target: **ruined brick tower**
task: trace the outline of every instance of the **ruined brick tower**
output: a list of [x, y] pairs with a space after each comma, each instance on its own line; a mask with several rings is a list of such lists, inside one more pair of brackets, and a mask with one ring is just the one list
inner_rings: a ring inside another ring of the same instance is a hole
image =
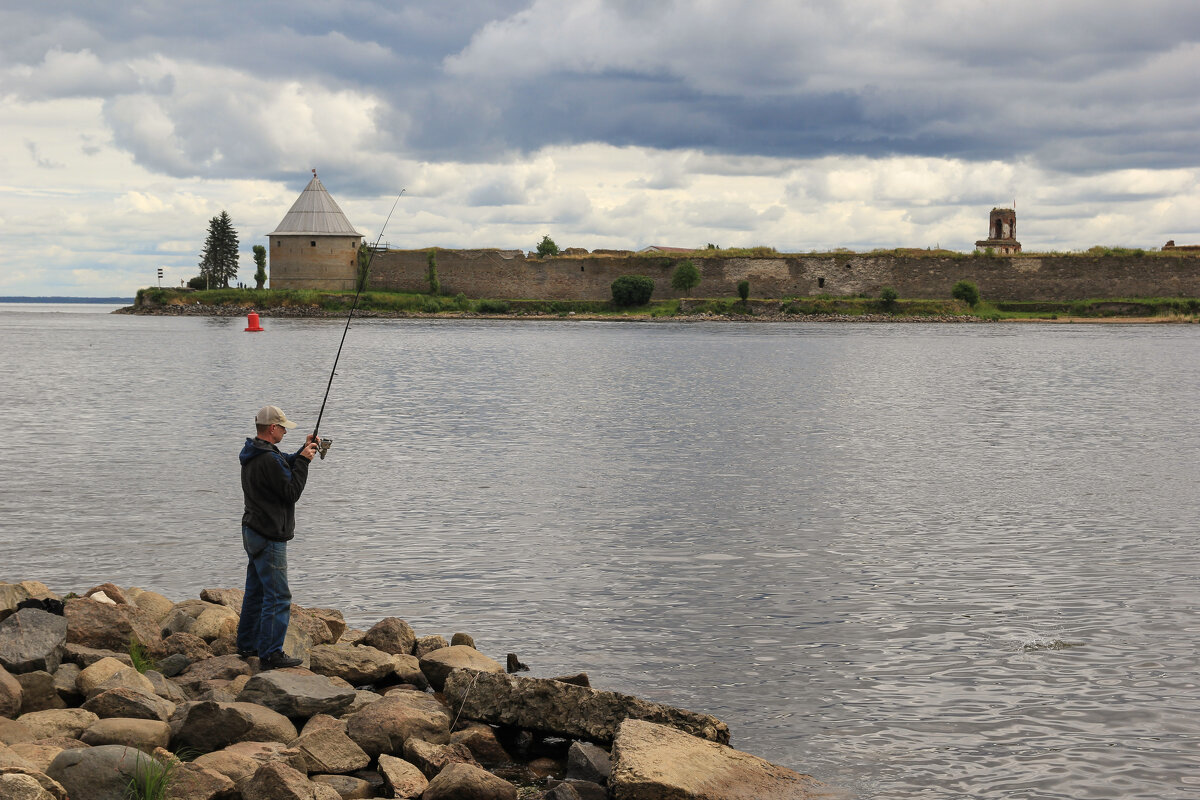
[[275, 289], [305, 289], [354, 290], [357, 276], [357, 252], [363, 236], [357, 232], [319, 180], [314, 169], [313, 177], [274, 232], [268, 235], [270, 259], [270, 288]]
[[1018, 254], [1021, 250], [1021, 245], [1015, 236], [1016, 214], [1014, 209], [1006, 208], [993, 208], [990, 213], [988, 237], [984, 240], [975, 241], [976, 248], [981, 250], [992, 249], [996, 254], [1005, 255]]

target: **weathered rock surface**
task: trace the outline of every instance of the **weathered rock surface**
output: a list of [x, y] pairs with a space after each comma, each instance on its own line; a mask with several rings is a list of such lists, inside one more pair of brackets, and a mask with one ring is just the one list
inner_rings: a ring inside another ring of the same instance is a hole
[[281, 762], [274, 761], [263, 765], [247, 780], [241, 786], [242, 800], [314, 800], [315, 794], [314, 787], [306, 775]]
[[18, 768], [31, 770], [36, 768], [32, 762], [15, 752], [5, 745], [0, 745], [0, 768], [14, 767]]
[[635, 719], [629, 719], [622, 723], [613, 747], [613, 767], [609, 782], [610, 791], [614, 800], [661, 800], [666, 797], [684, 800], [801, 800], [823, 796], [824, 785], [814, 779], [721, 744], [700, 739], [670, 727]]
[[132, 587], [125, 592], [127, 598], [136, 606], [143, 611], [157, 624], [168, 616], [175, 605], [172, 601], [160, 594], [135, 587]]
[[33, 776], [18, 772], [0, 773], [0, 796], [9, 800], [55, 800], [54, 795], [42, 787]]
[[0, 716], [0, 744], [10, 745], [19, 742], [25, 742], [34, 740], [41, 737], [35, 736], [33, 731], [22, 723], [16, 721], [7, 717]]
[[393, 665], [393, 673], [396, 679], [402, 683], [411, 685], [423, 690], [429, 687], [429, 682], [421, 668], [419, 659], [415, 656], [402, 654], [394, 654], [391, 656]]
[[81, 669], [78, 665], [70, 663], [62, 663], [53, 674], [55, 688], [59, 695], [73, 705], [83, 698], [78, 691], [76, 682]]
[[95, 648], [80, 644], [66, 642], [63, 660], [85, 668], [92, 665], [105, 658], [113, 658], [121, 662], [126, 666], [132, 666], [132, 660], [127, 653], [99, 648]]
[[249, 741], [232, 744], [223, 749], [199, 756], [192, 763], [217, 772], [238, 783], [251, 776], [263, 765], [275, 761], [279, 761], [302, 773], [307, 771], [307, 763], [301, 751], [277, 742], [254, 742]]
[[103, 745], [126, 745], [150, 754], [157, 747], [166, 747], [170, 740], [170, 727], [166, 722], [146, 719], [109, 718], [98, 720], [80, 735], [80, 739], [87, 744], [94, 746]]
[[64, 616], [68, 626], [66, 639], [68, 643], [121, 652], [127, 649], [132, 640], [153, 650], [161, 640], [158, 623], [150, 614], [130, 605], [108, 605], [85, 599], [72, 599], [65, 603]]
[[56, 757], [49, 767], [47, 775], [62, 785], [71, 798], [82, 800], [126, 800], [128, 785], [133, 777], [148, 770], [160, 770], [161, 766], [145, 753], [120, 745], [105, 745], [91, 748], [65, 750]]
[[310, 776], [310, 781], [315, 784], [322, 784], [333, 789], [341, 800], [370, 800], [374, 795], [372, 784], [360, 778], [339, 774], [319, 774]]
[[311, 670], [322, 675], [339, 677], [355, 685], [376, 682], [392, 674], [394, 667], [390, 655], [370, 646], [326, 644], [314, 646], [311, 650]]
[[61, 737], [57, 738], [15, 743], [9, 747], [11, 752], [29, 761], [40, 771], [44, 773], [57, 755], [65, 749], [72, 749], [88, 747], [84, 742], [76, 739]]
[[612, 741], [621, 722], [627, 718], [640, 719], [672, 726], [698, 737], [724, 743], [729, 741], [728, 726], [714, 717], [656, 703], [620, 693], [601, 691], [545, 679], [521, 677], [499, 673], [483, 673], [457, 669], [446, 679], [445, 692], [448, 702], [466, 718], [497, 724], [513, 726], [574, 739], [585, 739], [603, 743]]
[[195, 599], [177, 603], [170, 614], [160, 623], [162, 636], [167, 638], [176, 633], [186, 633], [200, 638], [207, 642], [224, 637], [236, 636], [238, 621], [238, 613], [226, 606]]
[[81, 708], [92, 712], [101, 718], [120, 718], [153, 720], [167, 722], [175, 709], [175, 704], [154, 694], [149, 694], [122, 686], [99, 692], [83, 703]]
[[486, 724], [478, 723], [456, 731], [451, 734], [451, 744], [465, 744], [480, 764], [487, 765], [505, 764], [514, 760], [497, 738], [495, 730]]
[[133, 668], [116, 658], [106, 657], [92, 663], [81, 671], [76, 678], [76, 686], [79, 693], [85, 697], [91, 695], [103, 683], [117, 673], [125, 669]]
[[147, 670], [143, 675], [151, 684], [154, 688], [154, 693], [159, 697], [169, 701], [176, 706], [188, 699], [178, 685], [168, 679], [161, 673], [155, 670]]
[[457, 632], [452, 635], [450, 642], [450, 646], [466, 646], [477, 650], [473, 637], [469, 634], [464, 632]]
[[394, 797], [409, 800], [420, 797], [428, 784], [428, 780], [416, 766], [402, 759], [382, 753], [378, 758], [379, 773], [383, 776], [386, 785], [392, 792]]
[[0, 622], [0, 666], [12, 673], [23, 673], [38, 670], [52, 673], [60, 664], [68, 634], [68, 623], [63, 617], [33, 608], [24, 608]]
[[89, 690], [87, 694], [89, 698], [103, 692], [116, 688], [127, 688], [147, 694], [155, 694], [155, 689], [153, 683], [141, 673], [131, 667], [125, 667], [117, 671]]
[[355, 700], [355, 691], [332, 684], [328, 678], [302, 669], [285, 669], [262, 672], [250, 678], [238, 697], [238, 701], [258, 703], [291, 718], [307, 718], [319, 713], [334, 715], [344, 712]]
[[448, 644], [442, 635], [428, 635], [430, 636], [419, 637], [414, 644], [413, 654], [419, 658], [422, 658], [435, 650], [447, 647]]
[[390, 654], [412, 655], [416, 639], [415, 633], [409, 624], [403, 620], [392, 616], [381, 620], [369, 629], [360, 641], [361, 644], [369, 646]]
[[571, 779], [560, 781], [550, 777], [547, 781], [547, 792], [541, 800], [609, 800], [608, 792], [605, 787], [593, 782]]
[[16, 720], [30, 732], [34, 740], [58, 737], [80, 738], [81, 734], [99, 719], [94, 713], [81, 709], [57, 709], [35, 712], [23, 715]]
[[572, 743], [568, 751], [567, 766], [567, 778], [591, 782], [603, 785], [607, 783], [611, 770], [611, 759], [609, 753], [596, 745], [586, 742], [577, 741]]
[[22, 688], [22, 703], [20, 713], [26, 713], [43, 710], [63, 708], [67, 707], [66, 702], [59, 696], [54, 678], [50, 673], [39, 670], [20, 674], [16, 677]]
[[442, 691], [447, 677], [455, 669], [464, 669], [482, 672], [505, 673], [505, 667], [496, 661], [468, 646], [462, 645], [453, 645], [448, 647], [437, 649], [419, 659], [420, 668], [435, 690]]
[[178, 763], [174, 768], [171, 776], [169, 792], [167, 796], [171, 800], [223, 800], [237, 796], [235, 783], [232, 779], [218, 772], [193, 763]]
[[236, 702], [195, 701], [181, 704], [169, 720], [173, 741], [179, 745], [192, 747], [207, 752], [221, 749], [236, 742], [274, 742], [287, 743], [298, 737], [295, 726], [283, 715], [256, 704]]
[[183, 688], [187, 692], [192, 687], [200, 685], [207, 681], [218, 680], [228, 681], [242, 675], [249, 676], [252, 671], [250, 666], [242, 659], [235, 655], [225, 655], [194, 663], [174, 678], [174, 682]]
[[396, 692], [368, 705], [347, 718], [347, 734], [371, 757], [402, 752], [405, 741], [412, 737], [435, 743], [448, 743], [450, 739], [449, 727], [451, 718], [448, 708], [429, 695], [413, 692]]
[[350, 773], [368, 766], [370, 758], [341, 728], [323, 728], [304, 734], [289, 744], [304, 753], [308, 773], [328, 773], [341, 774]]
[[180, 631], [169, 635], [164, 639], [160, 648], [161, 658], [176, 654], [181, 654], [187, 658], [188, 662], [194, 662], [214, 657], [214, 654], [206, 641], [202, 638], [193, 634]]
[[434, 777], [450, 764], [461, 763], [479, 766], [468, 747], [461, 744], [435, 744], [413, 737], [406, 740], [403, 751], [405, 760], [417, 766], [428, 778]]
[[515, 786], [479, 767], [466, 764], [453, 764], [447, 767], [432, 780], [421, 795], [422, 800], [516, 800], [517, 794]]
[[208, 603], [227, 607], [239, 613], [244, 601], [244, 591], [236, 588], [211, 588], [200, 591], [200, 599]]
[[20, 682], [2, 666], [0, 666], [0, 716], [14, 718], [20, 714], [23, 700], [23, 691]]

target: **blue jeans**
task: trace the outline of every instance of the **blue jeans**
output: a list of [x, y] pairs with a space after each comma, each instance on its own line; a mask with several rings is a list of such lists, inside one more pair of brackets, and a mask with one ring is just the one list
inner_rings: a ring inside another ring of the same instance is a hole
[[237, 635], [237, 646], [240, 651], [252, 651], [264, 658], [282, 651], [290, 616], [291, 595], [287, 578], [286, 542], [269, 540], [247, 526], [242, 526], [243, 546], [249, 558], [246, 574], [245, 593]]

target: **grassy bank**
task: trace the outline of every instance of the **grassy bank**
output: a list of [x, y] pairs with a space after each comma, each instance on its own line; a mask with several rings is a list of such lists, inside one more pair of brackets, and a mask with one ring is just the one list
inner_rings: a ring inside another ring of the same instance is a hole
[[[515, 299], [474, 299], [459, 295], [451, 297], [409, 292], [367, 291], [359, 298], [359, 311], [380, 314], [428, 314], [505, 316], [670, 317], [700, 316], [793, 318], [816, 316], [921, 318], [972, 317], [993, 320], [1056, 320], [1066, 318], [1154, 318], [1193, 321], [1200, 318], [1200, 298], [1121, 298], [1087, 299], [1069, 302], [979, 302], [974, 308], [959, 300], [896, 299], [889, 302], [879, 298], [824, 295], [773, 299], [699, 298], [660, 300], [636, 307], [616, 307], [612, 302]], [[316, 290], [272, 290], [230, 289], [193, 291], [152, 287], [138, 290], [135, 307], [139, 313], [153, 313], [166, 307], [228, 308], [269, 312], [273, 309], [313, 310], [331, 314], [347, 313], [354, 299], [353, 293]]]

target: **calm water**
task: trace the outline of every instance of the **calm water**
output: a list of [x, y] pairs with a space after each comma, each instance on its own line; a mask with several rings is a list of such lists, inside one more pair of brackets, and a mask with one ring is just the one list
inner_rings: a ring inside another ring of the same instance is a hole
[[[1200, 326], [602, 324], [356, 320], [320, 430], [336, 440], [328, 459], [312, 469], [291, 554], [292, 587], [300, 604], [339, 607], [359, 627], [391, 614], [408, 619], [421, 634], [468, 631], [493, 658], [515, 651], [539, 676], [586, 669], [596, 685], [716, 714], [731, 724], [734, 745], [868, 798], [1190, 798], [1200, 796], [1198, 450]], [[275, 402], [311, 430], [341, 331], [341, 322], [264, 319], [265, 334], [243, 334], [244, 319], [145, 318], [7, 306], [0, 308], [4, 468], [0, 476], [0, 579], [40, 578], [63, 593], [110, 579], [182, 598], [240, 581], [238, 452], [258, 406]]]

